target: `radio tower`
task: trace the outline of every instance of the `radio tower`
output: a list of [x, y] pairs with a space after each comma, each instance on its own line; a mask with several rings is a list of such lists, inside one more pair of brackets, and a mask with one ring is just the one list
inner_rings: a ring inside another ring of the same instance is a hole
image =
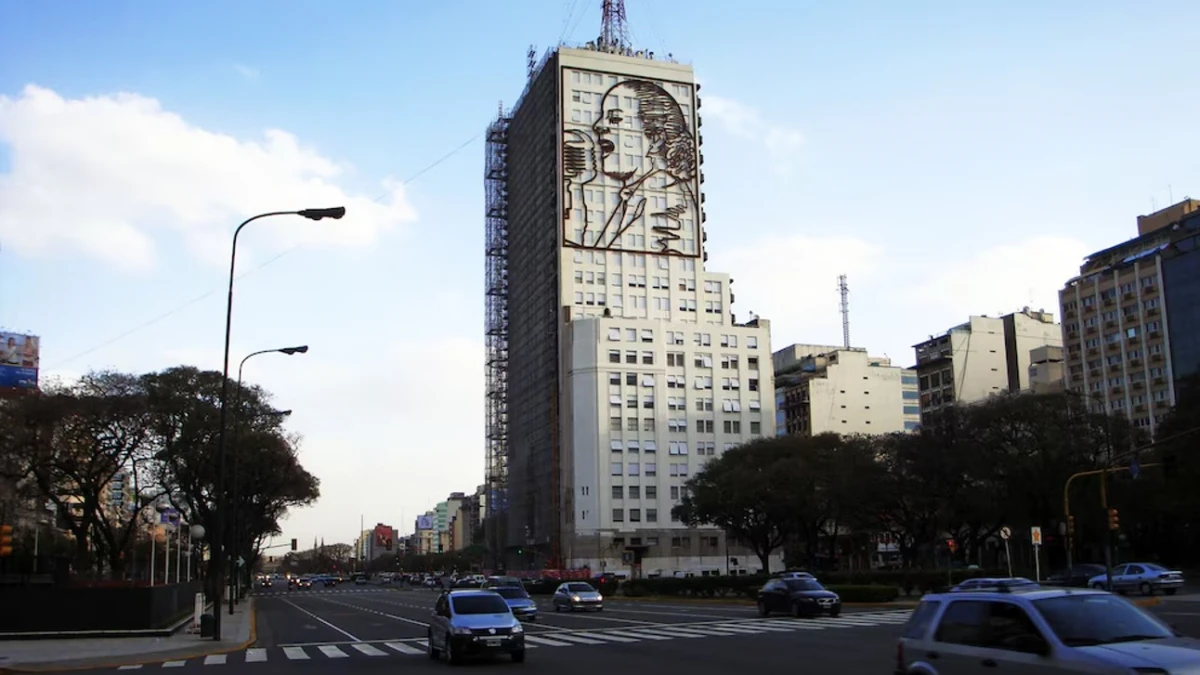
[[844, 347], [848, 349], [851, 347], [850, 336], [849, 309], [849, 290], [847, 280], [847, 275], [843, 274], [838, 276], [838, 288], [840, 295], [840, 309], [842, 316], [843, 337]]
[[603, 0], [602, 9], [602, 30], [599, 40], [601, 45], [614, 50], [623, 50], [631, 48], [628, 32], [624, 0]]

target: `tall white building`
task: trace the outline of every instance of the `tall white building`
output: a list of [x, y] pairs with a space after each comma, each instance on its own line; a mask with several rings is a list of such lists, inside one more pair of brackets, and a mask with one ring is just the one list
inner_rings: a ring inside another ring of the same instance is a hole
[[[728, 448], [752, 438], [774, 435], [774, 403], [769, 330], [767, 321], [734, 322], [730, 277], [704, 269], [706, 242], [698, 90], [691, 67], [645, 53], [590, 44], [582, 49], [559, 47], [534, 66], [522, 100], [488, 128], [488, 433], [487, 534], [490, 547], [505, 554], [495, 563], [511, 570], [566, 567], [628, 573], [725, 572], [727, 549], [723, 531], [689, 528], [671, 518], [687, 479]], [[757, 560], [735, 546], [727, 550], [744, 568], [758, 568]]]

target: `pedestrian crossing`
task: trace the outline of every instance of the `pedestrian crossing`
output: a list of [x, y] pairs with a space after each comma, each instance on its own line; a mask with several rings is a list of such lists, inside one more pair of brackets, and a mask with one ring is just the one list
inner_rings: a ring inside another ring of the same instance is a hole
[[[911, 614], [911, 610], [892, 610], [805, 619], [779, 618], [747, 619], [670, 624], [653, 624], [571, 630], [539, 627], [525, 631], [526, 649], [549, 649], [584, 646], [616, 646], [633, 643], [655, 643], [663, 641], [809, 632], [883, 626], [896, 626], [904, 624]], [[121, 666], [116, 670], [128, 670], [250, 664], [255, 663], [359, 659], [425, 655], [427, 651], [426, 639], [420, 638], [386, 641], [310, 644], [263, 648], [251, 648], [238, 652], [150, 664]]]

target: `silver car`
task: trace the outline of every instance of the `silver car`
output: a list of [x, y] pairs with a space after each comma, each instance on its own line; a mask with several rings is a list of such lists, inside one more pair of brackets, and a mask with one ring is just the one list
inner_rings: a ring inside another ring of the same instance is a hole
[[552, 598], [552, 603], [556, 612], [566, 610], [573, 611], [578, 609], [602, 611], [603, 607], [603, 597], [597, 589], [585, 582], [575, 582], [561, 583]]
[[926, 595], [911, 616], [897, 647], [895, 675], [947, 675], [1004, 672], [1037, 674], [1064, 673], [1107, 673], [1128, 675], [1132, 673], [1200, 673], [1200, 641], [1182, 636], [1157, 618], [1120, 597], [1109, 593], [1086, 590], [1002, 590]]
[[427, 636], [429, 657], [435, 660], [443, 656], [451, 663], [461, 662], [465, 657], [509, 654], [514, 662], [523, 662], [525, 658], [524, 629], [513, 614], [504, 598], [490, 590], [452, 590], [444, 593], [438, 598], [429, 624]]

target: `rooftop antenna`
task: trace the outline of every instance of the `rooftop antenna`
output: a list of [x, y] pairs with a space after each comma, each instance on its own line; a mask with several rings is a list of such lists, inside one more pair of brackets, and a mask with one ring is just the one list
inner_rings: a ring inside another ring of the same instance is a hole
[[850, 336], [849, 309], [849, 290], [847, 280], [847, 275], [843, 274], [838, 276], [838, 288], [840, 295], [840, 309], [842, 316], [843, 337], [844, 347], [848, 349], [851, 347]]
[[534, 45], [531, 43], [527, 51], [527, 77], [532, 78], [535, 73], [537, 63], [536, 58], [536, 50]]
[[602, 9], [602, 29], [599, 41], [605, 47], [617, 50], [621, 50], [630, 48], [624, 0], [603, 0]]

